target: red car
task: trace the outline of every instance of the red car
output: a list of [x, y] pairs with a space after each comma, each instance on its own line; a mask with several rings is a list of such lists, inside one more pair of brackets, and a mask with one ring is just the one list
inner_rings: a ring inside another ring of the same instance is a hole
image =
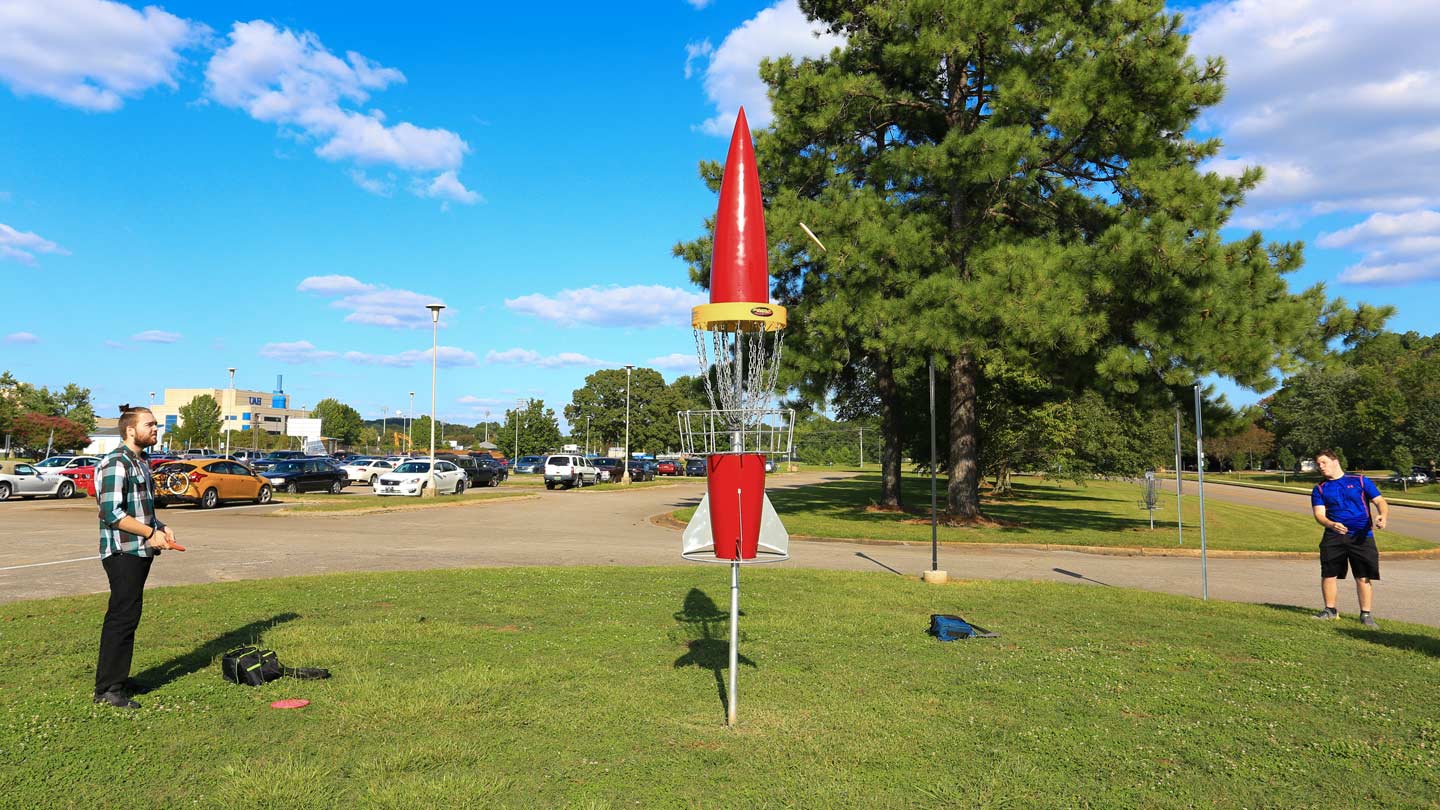
[[65, 469], [60, 472], [72, 480], [77, 491], [85, 493], [94, 498], [96, 494], [94, 476], [96, 467], [91, 465]]
[[673, 461], [663, 460], [657, 462], [657, 474], [664, 475], [675, 476], [681, 474], [680, 467]]

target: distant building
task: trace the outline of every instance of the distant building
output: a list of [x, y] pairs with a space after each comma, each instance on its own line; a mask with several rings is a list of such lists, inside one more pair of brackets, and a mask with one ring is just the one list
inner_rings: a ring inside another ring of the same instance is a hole
[[220, 406], [221, 416], [221, 431], [238, 431], [263, 430], [269, 434], [286, 435], [289, 419], [304, 419], [310, 416], [310, 411], [290, 407], [289, 396], [282, 391], [283, 378], [277, 378], [277, 388], [271, 392], [224, 388], [165, 388], [162, 401], [152, 406], [152, 411], [161, 425], [162, 431], [168, 432], [183, 423], [178, 411], [201, 395], [211, 395]]

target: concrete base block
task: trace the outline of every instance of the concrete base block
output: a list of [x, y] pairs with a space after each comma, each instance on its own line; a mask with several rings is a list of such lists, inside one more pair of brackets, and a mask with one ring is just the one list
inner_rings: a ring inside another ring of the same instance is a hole
[[926, 571], [922, 573], [922, 581], [931, 584], [945, 584], [948, 580], [948, 572], [943, 570], [935, 570], [933, 571]]

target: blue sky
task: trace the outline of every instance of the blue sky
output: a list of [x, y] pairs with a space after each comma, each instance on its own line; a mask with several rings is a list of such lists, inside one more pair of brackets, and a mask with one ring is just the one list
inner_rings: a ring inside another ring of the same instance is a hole
[[[103, 412], [163, 387], [224, 386], [231, 365], [241, 387], [269, 390], [281, 372], [297, 404], [334, 395], [370, 418], [428, 400], [430, 331], [425, 302], [443, 300], [439, 413], [449, 422], [497, 418], [519, 397], [541, 397], [558, 411], [589, 372], [630, 362], [659, 367], [670, 377], [695, 369], [687, 309], [699, 296], [669, 248], [696, 233], [716, 202], [695, 176], [698, 160], [722, 158], [735, 107], [744, 102], [755, 126], [769, 122], [755, 68], [761, 57], [823, 50], [791, 1], [654, 0], [632, 15], [597, 4], [456, 8], [452, 4], [170, 3], [151, 8], [99, 0], [12, 0], [1, 7], [0, 72], [0, 280], [13, 296], [0, 319], [0, 366], [35, 384], [90, 386]], [[1307, 266], [1291, 278], [1292, 288], [1324, 281], [1332, 295], [1399, 307], [1391, 328], [1436, 332], [1440, 300], [1440, 154], [1440, 61], [1427, 46], [1440, 17], [1420, 2], [1353, 12], [1318, 3], [1219, 2], [1192, 8], [1196, 47], [1230, 59], [1230, 96], [1203, 124], [1228, 142], [1219, 172], [1258, 162], [1274, 168], [1236, 225], [1307, 242]]]

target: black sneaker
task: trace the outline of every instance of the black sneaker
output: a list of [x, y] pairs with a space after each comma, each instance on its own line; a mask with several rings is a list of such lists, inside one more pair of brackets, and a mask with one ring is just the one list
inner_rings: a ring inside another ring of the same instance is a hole
[[102, 693], [98, 693], [94, 695], [93, 702], [97, 704], [106, 704], [116, 708], [131, 709], [137, 709], [141, 708], [140, 704], [132, 700], [121, 691], [116, 690], [113, 690]]
[[1312, 619], [1325, 620], [1338, 620], [1338, 611], [1327, 608], [1312, 615]]

